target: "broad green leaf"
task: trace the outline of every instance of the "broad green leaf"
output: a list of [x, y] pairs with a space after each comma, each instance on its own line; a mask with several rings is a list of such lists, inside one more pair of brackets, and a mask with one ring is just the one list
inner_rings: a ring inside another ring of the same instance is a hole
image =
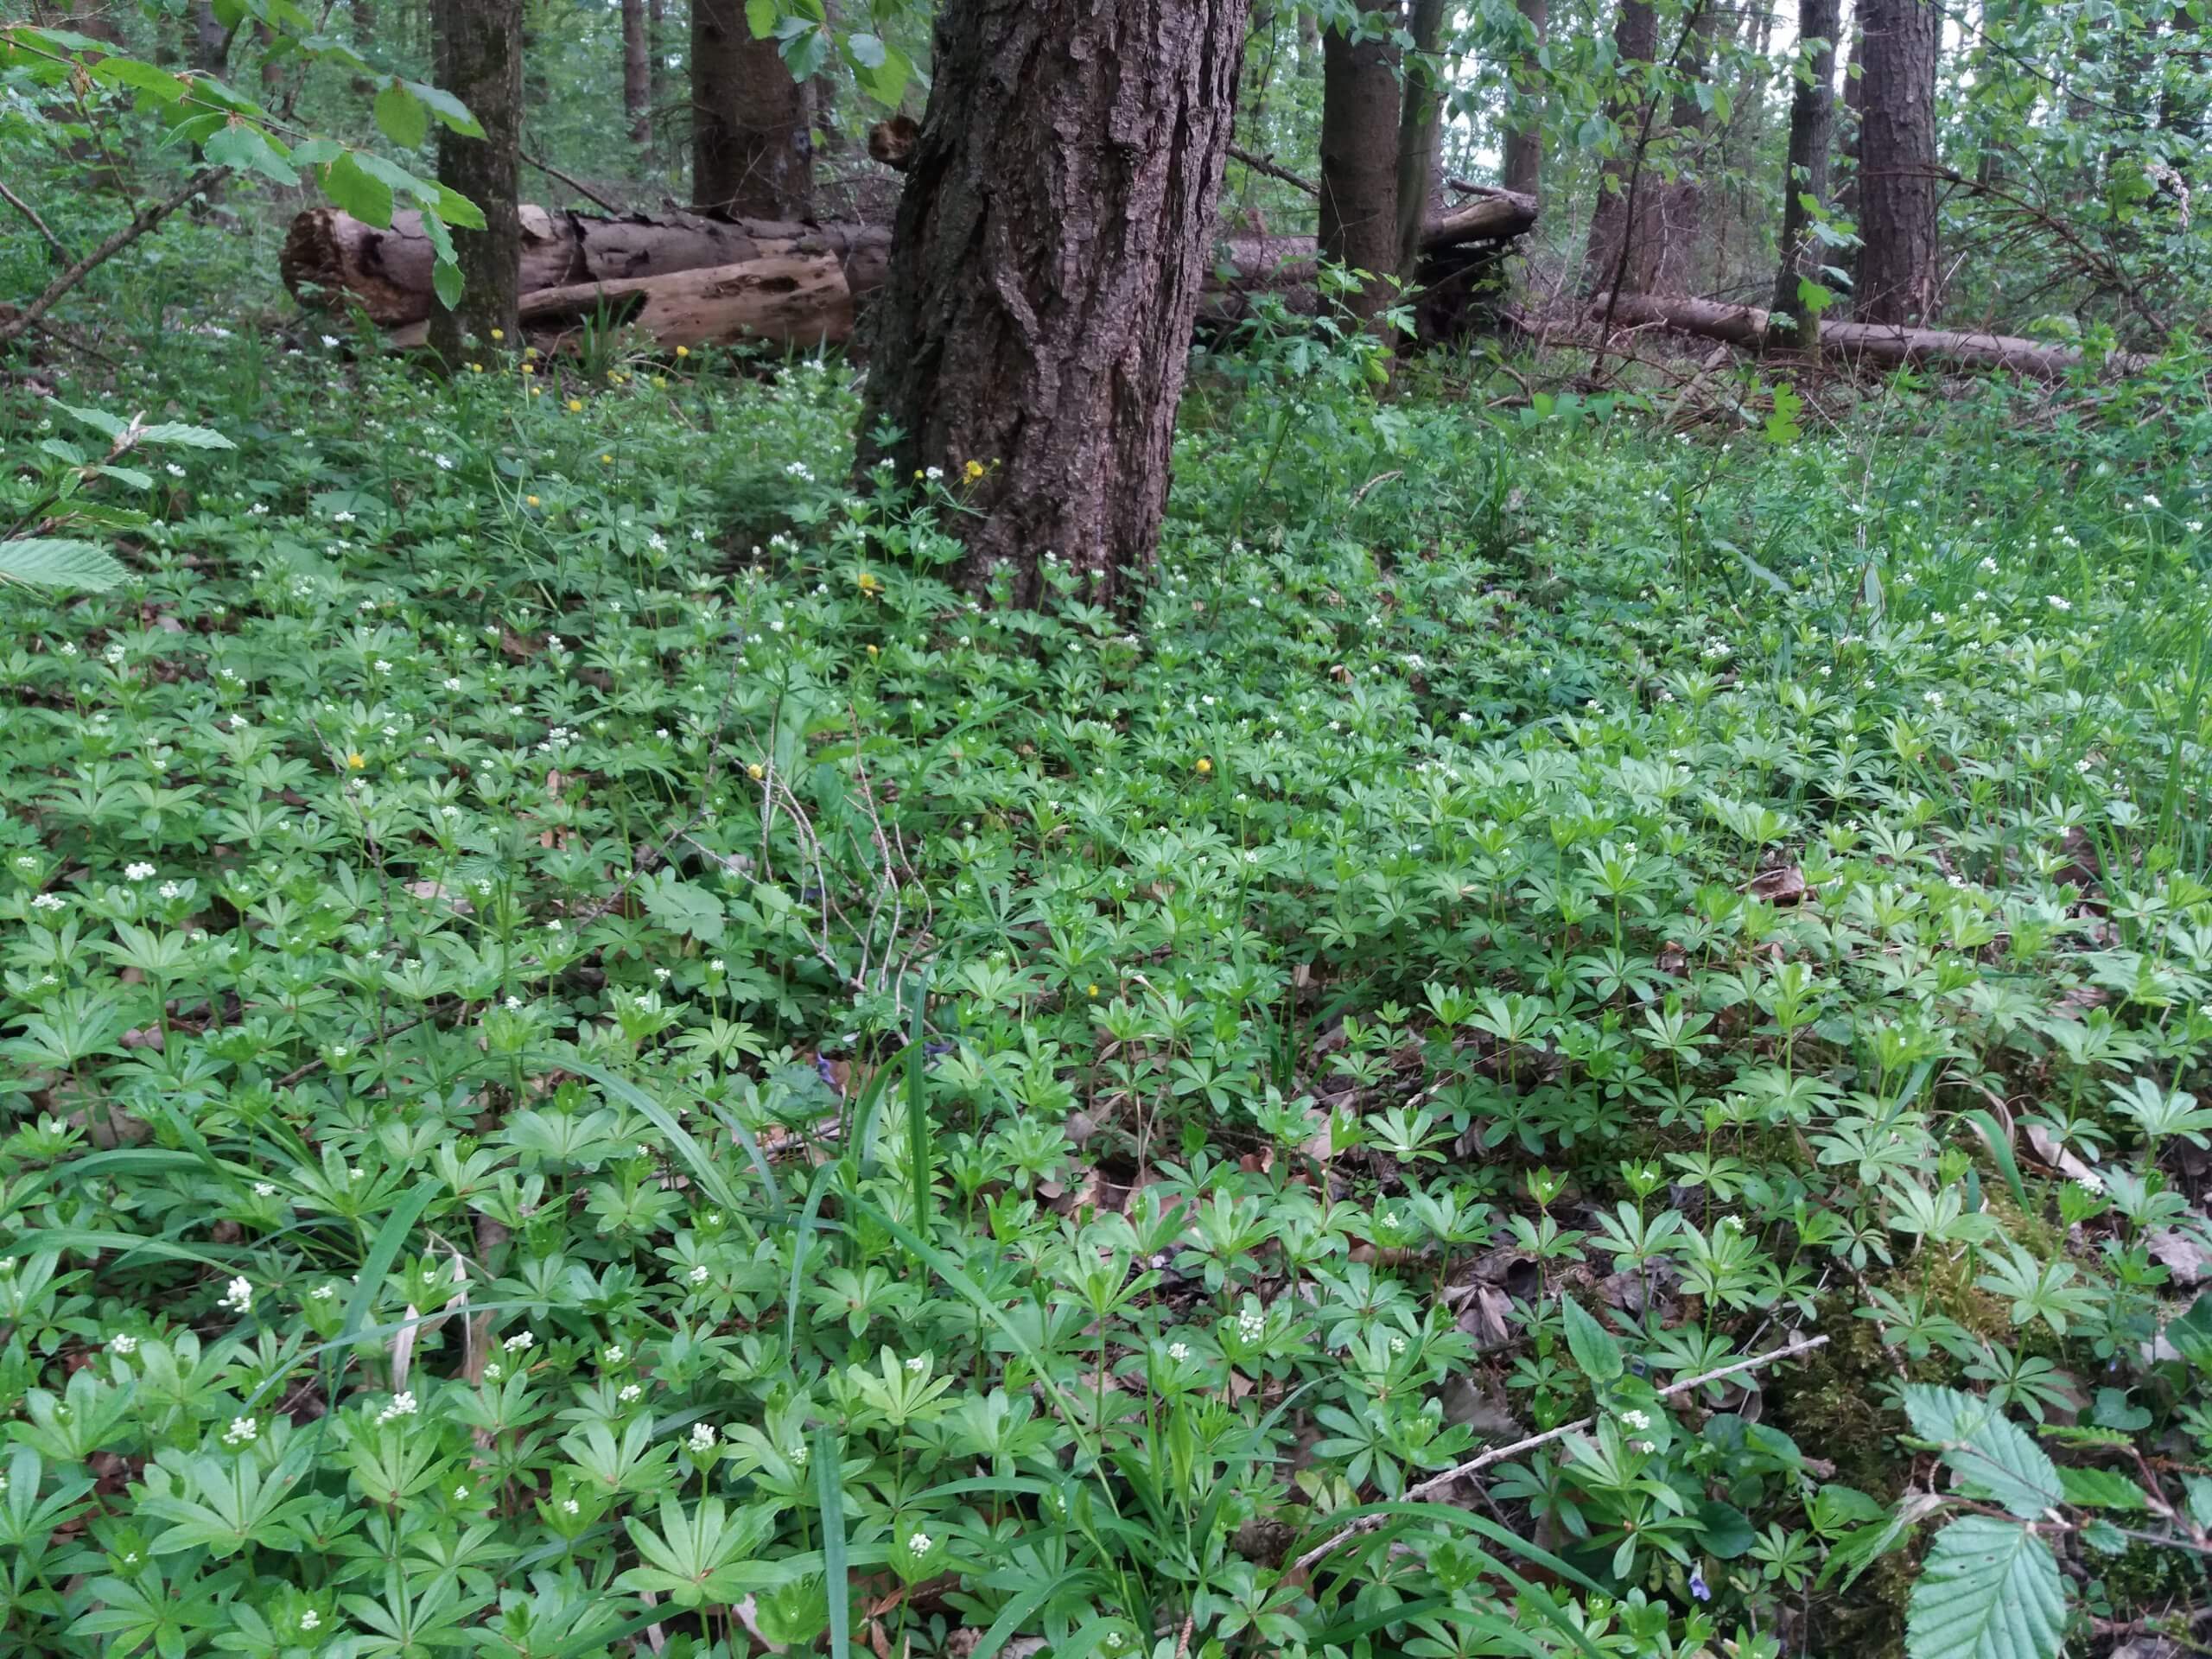
[[2067, 1503], [2078, 1507], [2140, 1511], [2149, 1509], [2148, 1498], [2137, 1483], [2114, 1471], [2102, 1469], [2067, 1467], [2059, 1470]]
[[60, 404], [59, 407], [81, 423], [92, 428], [111, 440], [120, 437], [127, 429], [128, 422], [99, 409]]
[[2056, 1659], [2064, 1623], [2063, 1590], [2058, 1567], [2046, 1543], [2022, 1526], [1989, 1516], [1973, 1515], [1958, 1517], [1936, 1535], [1908, 1602], [1907, 1646], [1909, 1659]]
[[0, 585], [13, 583], [72, 588], [99, 592], [113, 587], [128, 577], [127, 570], [107, 551], [88, 542], [53, 538], [28, 538], [0, 543]]
[[429, 133], [429, 112], [423, 102], [396, 79], [378, 92], [372, 108], [377, 126], [396, 144], [405, 149], [421, 145]]
[[769, 38], [776, 30], [779, 19], [775, 0], [746, 0], [745, 15], [748, 29], [753, 38], [758, 40]]
[[440, 184], [435, 206], [426, 212], [433, 212], [448, 226], [470, 230], [482, 230], [486, 227], [483, 211], [471, 200], [449, 188]]
[[174, 104], [186, 97], [190, 90], [180, 78], [143, 60], [120, 56], [105, 57], [90, 68], [92, 79], [105, 85], [126, 86], [148, 94], [163, 104]]
[[1990, 1402], [1957, 1390], [1912, 1383], [1904, 1389], [1906, 1407], [1916, 1435], [1939, 1446], [1966, 1496], [1994, 1501], [2022, 1518], [2033, 1519], [2063, 1500], [2062, 1482], [2050, 1458]]
[[175, 423], [165, 423], [143, 427], [137, 437], [141, 444], [168, 445], [202, 449], [233, 449], [237, 447], [228, 438], [209, 428]]
[[1568, 1345], [1578, 1370], [1594, 1383], [1610, 1382], [1622, 1376], [1624, 1367], [1619, 1344], [1593, 1316], [1584, 1311], [1572, 1297], [1562, 1296], [1561, 1303]]
[[369, 175], [360, 166], [356, 152], [348, 151], [320, 170], [320, 183], [334, 205], [365, 223], [381, 228], [390, 226], [393, 205], [393, 194], [391, 187]]
[[235, 119], [226, 118], [224, 124], [203, 140], [202, 153], [207, 162], [238, 171], [257, 173], [283, 185], [296, 184], [297, 174], [258, 129]]
[[429, 84], [405, 79], [399, 84], [425, 107], [440, 124], [464, 137], [482, 137], [484, 134], [480, 124], [461, 100], [449, 92]]

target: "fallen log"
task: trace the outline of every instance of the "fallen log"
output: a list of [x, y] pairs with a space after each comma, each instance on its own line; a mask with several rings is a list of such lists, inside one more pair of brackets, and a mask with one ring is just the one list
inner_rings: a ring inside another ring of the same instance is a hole
[[[849, 337], [854, 315], [887, 276], [890, 229], [875, 226], [792, 224], [674, 213], [607, 217], [523, 206], [522, 321], [539, 334], [571, 329], [595, 313], [614, 315], [656, 335], [664, 346], [753, 338], [806, 346]], [[356, 302], [400, 345], [416, 343], [433, 308], [433, 251], [416, 213], [397, 213], [390, 228], [375, 228], [327, 206], [296, 216], [279, 258], [285, 284], [302, 303], [336, 310]], [[1443, 338], [1467, 327], [1499, 259], [1536, 219], [1536, 203], [1524, 196], [1496, 191], [1437, 216], [1424, 232], [1419, 317], [1422, 338]], [[1226, 238], [1200, 315], [1209, 327], [1228, 326], [1252, 315], [1256, 295], [1279, 295], [1294, 315], [1318, 311], [1318, 247], [1313, 237], [1246, 235]], [[682, 276], [696, 278], [658, 291], [647, 285]], [[823, 260], [836, 265], [841, 284], [823, 278]], [[737, 273], [755, 264], [765, 267], [750, 280]]]
[[[526, 296], [584, 284], [622, 282], [766, 260], [836, 258], [855, 291], [869, 292], [883, 280], [889, 251], [889, 229], [861, 226], [827, 226], [673, 213], [603, 217], [524, 205], [520, 210], [523, 238], [519, 290]], [[397, 213], [389, 228], [374, 227], [327, 206], [302, 212], [292, 222], [279, 257], [285, 286], [303, 303], [337, 310], [358, 302], [377, 324], [391, 329], [428, 320], [434, 303], [431, 279], [434, 254], [418, 213]]]
[[[559, 286], [522, 296], [518, 313], [525, 334], [539, 336], [567, 333], [590, 324], [634, 327], [652, 335], [663, 348], [766, 340], [805, 348], [849, 340], [857, 308], [844, 261], [833, 253], [778, 255], [667, 275]], [[390, 343], [403, 349], [426, 343], [427, 321], [412, 323], [392, 332]]]
[[[2080, 348], [2004, 334], [1826, 321], [1819, 324], [1820, 351], [1847, 363], [1864, 362], [1890, 367], [1930, 363], [2002, 370], [2038, 378], [2056, 379], [2080, 366], [2085, 359]], [[1769, 340], [1769, 314], [1761, 308], [1688, 297], [1622, 293], [1609, 302], [1602, 298], [1591, 302], [1590, 314], [1601, 320], [1609, 315], [1616, 327], [1659, 327], [1738, 346], [1789, 347], [1789, 331], [1778, 329]], [[2122, 372], [2136, 372], [2153, 359], [2139, 354], [2113, 353], [2104, 360], [2107, 366]]]

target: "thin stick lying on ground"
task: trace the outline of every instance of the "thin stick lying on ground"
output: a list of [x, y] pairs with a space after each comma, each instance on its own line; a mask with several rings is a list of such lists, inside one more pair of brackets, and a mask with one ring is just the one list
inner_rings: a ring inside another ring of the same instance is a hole
[[[1491, 1448], [1464, 1463], [1408, 1489], [1402, 1502], [1424, 1502], [1437, 1496], [1455, 1482], [1484, 1468], [1593, 1426], [1597, 1419], [1587, 1417], [1503, 1446]], [[1830, 1339], [1824, 1334], [1801, 1338], [1764, 1354], [1745, 1358], [1659, 1390], [1656, 1397], [1662, 1400], [1824, 1346]], [[1381, 1526], [1390, 1516], [1376, 1514], [1351, 1523], [1296, 1560], [1286, 1577], [1302, 1580], [1311, 1570], [1352, 1537]]]

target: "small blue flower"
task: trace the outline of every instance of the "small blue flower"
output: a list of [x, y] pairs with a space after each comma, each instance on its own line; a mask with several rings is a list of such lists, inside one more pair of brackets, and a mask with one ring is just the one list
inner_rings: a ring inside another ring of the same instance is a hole
[[1703, 1577], [1700, 1570], [1694, 1569], [1688, 1582], [1688, 1588], [1694, 1598], [1700, 1602], [1710, 1601], [1712, 1590]]

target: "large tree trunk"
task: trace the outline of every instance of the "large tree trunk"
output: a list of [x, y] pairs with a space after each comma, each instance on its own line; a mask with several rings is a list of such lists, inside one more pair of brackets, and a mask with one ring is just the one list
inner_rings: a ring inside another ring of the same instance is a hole
[[692, 0], [693, 200], [702, 210], [767, 219], [804, 219], [813, 213], [810, 125], [804, 87], [790, 74], [772, 39], [756, 40], [750, 35], [742, 0]]
[[1540, 200], [1543, 151], [1541, 129], [1543, 96], [1535, 53], [1547, 42], [1548, 19], [1548, 0], [1518, 0], [1518, 9], [1531, 45], [1516, 58], [1514, 71], [1516, 98], [1524, 100], [1524, 111], [1518, 124], [1505, 134], [1503, 148], [1502, 181], [1507, 190]]
[[1434, 196], [1440, 200], [1442, 168], [1439, 158], [1445, 72], [1439, 57], [1446, 0], [1412, 0], [1408, 30], [1414, 51], [1404, 74], [1395, 162], [1396, 273], [1402, 283], [1414, 283], [1421, 257], [1423, 226]]
[[523, 0], [435, 0], [436, 83], [465, 102], [485, 136], [469, 138], [441, 125], [437, 147], [439, 179], [474, 202], [486, 217], [484, 231], [452, 230], [463, 284], [459, 307], [430, 314], [430, 343], [450, 364], [461, 359], [465, 339], [474, 334], [486, 350], [494, 331], [511, 339], [516, 332], [521, 243], [518, 182], [522, 79]]
[[643, 149], [651, 143], [652, 67], [645, 0], [621, 0], [624, 54], [623, 64], [623, 97], [631, 143]]
[[1620, 133], [1619, 147], [1602, 162], [1586, 254], [1586, 292], [1600, 294], [1616, 286], [1624, 252], [1634, 242], [1631, 211], [1643, 217], [1634, 186], [1641, 162], [1640, 136], [1646, 116], [1643, 79], [1656, 53], [1656, 16], [1649, 0], [1620, 0], [1614, 35], [1616, 92], [1611, 107], [1611, 119]]
[[1817, 334], [1809, 325], [1815, 314], [1800, 295], [1802, 282], [1820, 283], [1821, 243], [1811, 232], [1813, 216], [1804, 204], [1808, 198], [1825, 210], [1828, 204], [1834, 105], [1835, 41], [1840, 21], [1840, 0], [1798, 0], [1799, 58], [1793, 89], [1783, 187], [1784, 212], [1779, 243], [1780, 257], [1773, 308], [1775, 317], [1789, 329], [1789, 337], [1817, 352]]
[[[1819, 327], [1821, 350], [1847, 360], [1886, 367], [1933, 361], [1961, 367], [1999, 369], [2038, 378], [2057, 378], [2081, 365], [2084, 358], [2079, 347], [2048, 344], [2022, 337], [1857, 322], [1823, 322]], [[1682, 296], [1623, 294], [1609, 307], [1616, 326], [1636, 327], [1657, 326], [1740, 346], [1757, 346], [1765, 339], [1771, 319], [1758, 308]], [[2116, 353], [2105, 359], [2106, 367], [2121, 372], [2138, 372], [2156, 360], [2146, 355]], [[1593, 302], [1593, 312], [1607, 308]]]
[[[1325, 35], [1323, 104], [1319, 135], [1319, 241], [1325, 257], [1370, 276], [1353, 300], [1352, 310], [1369, 320], [1391, 304], [1395, 294], [1389, 278], [1397, 271], [1396, 160], [1400, 117], [1398, 52], [1387, 38], [1351, 39], [1333, 28]], [[1381, 21], [1395, 25], [1394, 14]]]
[[1109, 601], [1123, 571], [1146, 567], [1156, 550], [1192, 325], [1209, 265], [1244, 37], [1247, 0], [947, 0], [935, 27], [931, 92], [899, 206], [889, 280], [871, 315], [872, 355], [855, 468], [862, 479], [883, 466], [897, 481], [934, 465], [955, 479], [972, 462], [984, 469], [949, 523], [966, 541], [965, 585], [1034, 606], [1045, 594], [1044, 557], [1082, 577], [1087, 596]]
[[[830, 254], [849, 270], [855, 290], [866, 294], [880, 285], [887, 264], [890, 232], [882, 227], [808, 226], [780, 221], [710, 219], [682, 213], [604, 219], [575, 213], [551, 213], [531, 204], [518, 209], [520, 290], [527, 295], [582, 283], [609, 283], [756, 261]], [[374, 227], [326, 207], [306, 210], [293, 219], [279, 260], [286, 287], [303, 302], [337, 309], [358, 302], [378, 325], [394, 328], [426, 319], [435, 307], [430, 287], [433, 253], [416, 212], [400, 212], [389, 229]]]
[[1860, 249], [1857, 266], [1855, 319], [1866, 322], [1909, 324], [1932, 316], [1937, 297], [1935, 77], [1938, 15], [1929, 0], [1864, 0], [1865, 109], [1860, 142]]

